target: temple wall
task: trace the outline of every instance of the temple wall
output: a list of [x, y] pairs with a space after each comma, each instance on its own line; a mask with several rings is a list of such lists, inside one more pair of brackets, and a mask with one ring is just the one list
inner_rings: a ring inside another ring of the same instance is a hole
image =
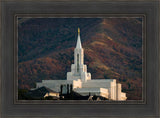
[[100, 96], [104, 97], [108, 99], [109, 97], [109, 93], [108, 89], [102, 88], [100, 88]]
[[108, 93], [109, 95], [108, 90], [109, 89], [101, 88], [78, 88], [74, 89], [74, 91], [84, 96], [89, 96], [87, 95], [94, 96], [92, 95], [101, 96], [107, 98], [108, 98]]
[[116, 88], [116, 94], [117, 92], [116, 100], [121, 100], [121, 84], [117, 83]]
[[63, 80], [42, 80], [42, 83], [37, 83], [36, 88], [38, 88], [44, 86], [45, 86], [57, 92], [60, 92], [60, 86], [62, 85], [73, 84], [73, 81]]
[[117, 81], [113, 81], [112, 83], [111, 81], [111, 85], [109, 93], [110, 93], [110, 99], [115, 100], [116, 100], [116, 91], [117, 93], [116, 89], [117, 91], [116, 87], [117, 89], [116, 82]]
[[73, 89], [76, 88], [82, 88], [82, 83], [80, 79], [76, 80], [73, 80]]
[[[65, 90], [65, 86], [73, 84], [73, 90], [78, 93], [85, 96], [90, 94], [91, 95], [95, 95], [104, 97], [111, 100], [127, 100], [126, 93], [121, 92], [122, 90], [121, 85], [120, 83], [116, 83], [116, 81], [115, 79], [99, 80], [98, 79], [94, 80], [89, 80], [85, 82], [82, 82], [81, 79], [77, 79], [77, 80], [46, 80], [42, 80], [42, 82], [37, 83], [37, 88], [44, 86], [45, 86], [57, 92], [60, 92], [60, 86], [62, 85], [64, 86], [63, 90], [64, 88]], [[67, 91], [67, 88], [66, 89]]]
[[79, 76], [72, 75], [74, 74], [71, 72], [67, 72], [67, 80], [71, 80], [70, 81], [81, 79], [81, 77]]
[[85, 82], [82, 83], [82, 87], [85, 88], [90, 88], [88, 87], [93, 88], [91, 87], [96, 88], [110, 88], [111, 87], [111, 83], [112, 81], [113, 83], [114, 79], [108, 79], [104, 80], [100, 79], [96, 79], [98, 80], [89, 80]]
[[122, 101], [127, 99], [126, 94], [127, 93], [121, 92], [121, 99]]

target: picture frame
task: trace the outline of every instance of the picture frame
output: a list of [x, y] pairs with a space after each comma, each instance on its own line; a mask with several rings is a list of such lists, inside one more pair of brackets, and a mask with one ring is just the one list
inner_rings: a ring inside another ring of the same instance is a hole
[[[2, 26], [1, 41], [1, 51], [2, 49], [1, 64], [2, 69], [1, 72], [1, 107], [2, 109], [1, 114], [2, 118], [5, 117], [159, 117], [159, 90], [158, 86], [159, 80], [159, 65], [159, 53], [158, 49], [159, 43], [159, 16], [158, 12], [159, 8], [159, 1], [112, 1], [114, 2], [108, 1], [95, 2], [87, 1], [26, 1], [21, 2], [17, 1], [5, 1], [0, 3], [2, 7], [1, 22]], [[67, 103], [58, 102], [58, 104], [53, 104], [44, 102], [43, 104], [35, 102], [26, 103], [22, 102], [18, 103], [15, 100], [16, 83], [15, 79], [17, 71], [16, 66], [16, 55], [17, 47], [15, 46], [17, 42], [15, 40], [15, 16], [18, 14], [24, 14], [30, 16], [31, 13], [34, 17], [38, 14], [51, 14], [56, 16], [64, 14], [65, 16], [74, 14], [78, 16], [83, 15], [91, 14], [95, 15], [97, 14], [102, 16], [105, 14], [115, 14], [119, 15], [126, 14], [142, 14], [146, 17], [145, 38], [145, 43], [146, 47], [144, 48], [146, 53], [145, 58], [145, 64], [144, 68], [145, 70], [144, 74], [146, 79], [144, 81], [146, 89], [145, 100], [142, 105], [134, 102], [129, 103], [125, 102], [115, 102], [111, 104], [98, 103], [94, 104], [82, 103], [75, 102]]]

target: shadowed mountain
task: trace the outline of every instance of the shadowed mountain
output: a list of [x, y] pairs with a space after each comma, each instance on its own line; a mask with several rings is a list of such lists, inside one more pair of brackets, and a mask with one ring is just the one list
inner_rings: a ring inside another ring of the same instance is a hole
[[70, 71], [70, 67], [73, 62], [74, 57], [74, 49], [76, 45], [77, 37], [77, 28], [80, 27], [81, 31], [81, 36], [82, 46], [84, 50], [85, 57], [84, 58], [84, 63], [88, 65], [88, 70], [92, 75], [92, 79], [104, 79], [113, 78], [122, 84], [123, 91], [127, 93], [128, 100], [138, 100], [142, 99], [142, 18], [109, 18], [103, 19], [97, 18], [91, 19], [93, 18], [64, 18], [66, 19], [58, 18], [49, 18], [41, 19], [43, 18], [33, 19], [34, 18], [26, 20], [19, 19], [20, 21], [18, 29], [18, 52], [19, 70], [18, 76], [19, 88], [25, 88], [29, 89], [35, 87], [35, 83], [44, 80], [53, 79], [51, 80], [60, 79], [66, 79], [66, 73]]

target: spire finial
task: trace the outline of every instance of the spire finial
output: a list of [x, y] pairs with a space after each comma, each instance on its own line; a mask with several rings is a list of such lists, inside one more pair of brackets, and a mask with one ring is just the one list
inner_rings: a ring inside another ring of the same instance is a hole
[[78, 26], [78, 35], [80, 35], [80, 28]]
[[78, 35], [76, 48], [80, 48], [78, 49], [82, 48], [81, 44], [80, 35], [80, 28], [78, 28]]

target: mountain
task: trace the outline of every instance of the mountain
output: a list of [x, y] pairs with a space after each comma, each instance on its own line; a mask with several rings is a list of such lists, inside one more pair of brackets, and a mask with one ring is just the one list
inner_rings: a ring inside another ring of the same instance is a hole
[[35, 83], [43, 80], [47, 80], [66, 79], [66, 73], [70, 71], [70, 67], [73, 62], [74, 58], [74, 49], [76, 45], [77, 37], [77, 30], [79, 26], [81, 30], [81, 36], [82, 46], [84, 50], [84, 62], [88, 67], [88, 72], [90, 72], [93, 79], [107, 79], [111, 78], [115, 79], [122, 84], [123, 91], [127, 93], [128, 100], [142, 100], [142, 18], [104, 18], [106, 19], [98, 18], [30, 18], [26, 19], [22, 18], [18, 18], [18, 64], [18, 83], [19, 89], [29, 89], [35, 87]]

